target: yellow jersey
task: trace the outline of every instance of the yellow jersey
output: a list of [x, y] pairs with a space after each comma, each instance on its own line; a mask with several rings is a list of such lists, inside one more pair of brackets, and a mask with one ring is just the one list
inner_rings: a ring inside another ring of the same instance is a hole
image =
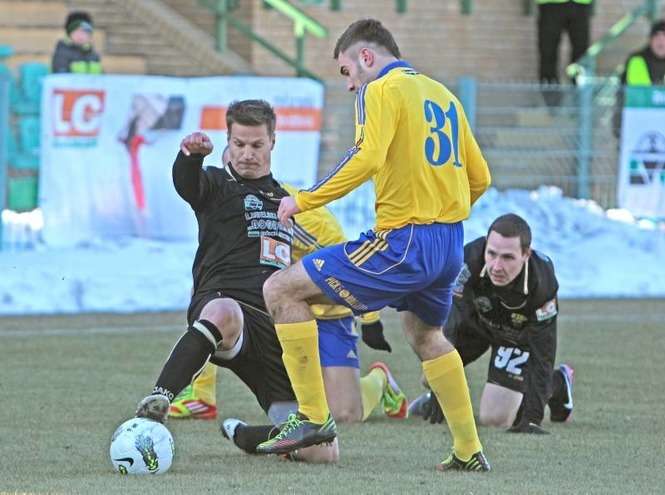
[[374, 179], [375, 191], [376, 232], [399, 228], [409, 224], [454, 223], [468, 218], [471, 206], [489, 186], [491, 180], [488, 166], [472, 133], [460, 102], [444, 85], [412, 69], [406, 62], [399, 60], [384, 67], [376, 79], [361, 87], [356, 98], [356, 144], [330, 173], [309, 190], [299, 192], [294, 196], [300, 211], [306, 211], [326, 204], [348, 193], [370, 178]]

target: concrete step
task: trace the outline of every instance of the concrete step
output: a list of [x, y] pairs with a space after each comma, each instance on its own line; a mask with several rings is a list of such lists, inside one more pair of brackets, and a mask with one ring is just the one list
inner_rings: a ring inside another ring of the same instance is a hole
[[532, 148], [537, 148], [556, 149], [567, 148], [576, 144], [577, 137], [574, 129], [569, 129], [565, 131], [559, 130], [553, 130], [549, 132], [538, 129], [532, 129], [517, 127], [505, 127], [503, 128], [479, 128], [476, 137], [482, 149], [493, 148], [507, 149]]
[[[104, 54], [102, 57], [102, 65], [105, 74], [145, 74], [147, 70], [146, 61], [143, 57], [127, 55], [114, 55]], [[17, 73], [19, 66], [25, 63], [35, 63], [33, 62], [43, 63], [50, 67], [51, 61], [51, 56], [43, 54], [39, 55], [29, 54], [24, 55], [17, 55], [13, 56], [6, 61], [6, 65], [16, 73]]]
[[[64, 33], [62, 29], [43, 27], [45, 28], [25, 27], [0, 27], [0, 39], [2, 43], [12, 46], [16, 54], [22, 55], [27, 54], [52, 54], [57, 42], [64, 37]], [[102, 30], [96, 30], [94, 34], [94, 43], [98, 50], [102, 52], [106, 39], [106, 33]]]
[[[63, 2], [24, 1], [20, 2], [10, 1], [0, 1], [0, 27], [49, 27], [62, 26], [68, 13], [68, 9]], [[65, 31], [61, 29], [61, 35]], [[4, 39], [0, 39], [5, 43]]]
[[43, 63], [50, 66], [51, 62], [51, 55], [43, 54], [18, 54], [11, 57], [4, 61], [4, 64], [8, 66], [16, 74], [19, 66], [25, 63], [31, 63], [35, 62], [39, 63]]
[[534, 168], [552, 170], [557, 172], [567, 169], [576, 159], [576, 150], [563, 149], [549, 150], [535, 149], [531, 150], [509, 151], [495, 148], [483, 150], [483, 153], [487, 161], [494, 167], [510, 170], [520, 170]]
[[145, 58], [139, 56], [123, 55], [107, 55], [102, 58], [102, 64], [105, 74], [145, 74], [147, 71], [147, 63]]
[[477, 118], [477, 125], [479, 128], [486, 127], [510, 127], [541, 128], [550, 128], [554, 126], [558, 128], [567, 128], [576, 126], [576, 116], [577, 108], [566, 106], [559, 107], [555, 113], [551, 113], [547, 107], [543, 106], [541, 107], [524, 108], [504, 107], [486, 107], [478, 109]]
[[542, 95], [539, 86], [535, 83], [504, 83], [500, 84], [484, 83], [477, 95], [477, 104], [478, 108], [499, 106], [503, 107], [524, 108], [537, 107], [543, 105]]

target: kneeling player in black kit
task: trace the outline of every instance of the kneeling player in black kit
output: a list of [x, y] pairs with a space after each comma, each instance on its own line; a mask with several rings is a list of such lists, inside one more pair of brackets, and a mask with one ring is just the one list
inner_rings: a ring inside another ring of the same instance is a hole
[[[557, 342], [558, 286], [553, 265], [549, 258], [531, 248], [531, 232], [527, 222], [514, 213], [498, 217], [490, 226], [487, 237], [481, 237], [467, 244], [464, 249], [465, 263], [454, 288], [454, 306], [445, 328], [446, 337], [455, 345], [465, 365], [474, 361], [491, 348], [491, 356], [487, 380], [480, 403], [479, 423], [487, 426], [510, 427], [508, 431], [539, 434], [548, 433], [541, 426], [545, 405], [549, 405], [552, 422], [570, 421], [573, 408], [573, 368], [564, 364], [553, 370]], [[444, 418], [436, 400], [427, 393], [416, 399], [410, 408], [410, 414], [423, 416], [432, 423], [441, 422]]]
[[[252, 390], [260, 405], [275, 424], [282, 422], [293, 409], [295, 397], [281, 358], [282, 350], [276, 335], [273, 322], [265, 307], [262, 291], [263, 282], [273, 273], [288, 266], [291, 260], [292, 227], [284, 227], [277, 219], [279, 200], [288, 194], [270, 174], [271, 152], [274, 145], [276, 117], [273, 108], [263, 100], [245, 100], [231, 103], [226, 114], [230, 160], [223, 168], [202, 168], [204, 157], [212, 152], [213, 146], [207, 135], [197, 132], [184, 138], [173, 168], [173, 180], [178, 194], [189, 203], [196, 215], [199, 231], [199, 245], [193, 265], [193, 294], [187, 314], [188, 328], [173, 349], [150, 395], [140, 401], [136, 414], [162, 422], [166, 420], [171, 400], [187, 386], [208, 361], [230, 369]], [[327, 461], [335, 459], [325, 454], [320, 460]], [[336, 450], [335, 445], [317, 447]]]

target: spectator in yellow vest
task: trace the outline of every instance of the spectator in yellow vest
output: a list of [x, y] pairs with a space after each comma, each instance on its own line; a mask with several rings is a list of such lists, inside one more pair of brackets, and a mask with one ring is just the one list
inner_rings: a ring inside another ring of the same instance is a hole
[[649, 43], [640, 50], [631, 54], [628, 58], [625, 65], [625, 70], [622, 76], [622, 85], [648, 86], [653, 85], [665, 85], [665, 20], [661, 20], [653, 24], [650, 31]]
[[[626, 61], [624, 71], [621, 77], [622, 86], [640, 86], [665, 85], [665, 20], [660, 20], [652, 25], [649, 37], [649, 43], [640, 50], [630, 54]], [[616, 109], [613, 121], [614, 136], [619, 137], [621, 128], [621, 119], [624, 101], [624, 95], [622, 90], [618, 95]]]
[[102, 74], [102, 69], [99, 55], [95, 50], [92, 44], [93, 30], [93, 22], [91, 17], [87, 12], [77, 11], [69, 13], [65, 22], [66, 39], [58, 41], [53, 55], [51, 68], [53, 73]]
[[[591, 0], [537, 0], [538, 6], [538, 39], [539, 61], [539, 79], [542, 84], [559, 84], [558, 54], [562, 35], [566, 31], [571, 44], [571, 63], [577, 61], [585, 52], [589, 46], [590, 36]], [[548, 106], [559, 106], [561, 99], [561, 91], [543, 89], [543, 96]]]

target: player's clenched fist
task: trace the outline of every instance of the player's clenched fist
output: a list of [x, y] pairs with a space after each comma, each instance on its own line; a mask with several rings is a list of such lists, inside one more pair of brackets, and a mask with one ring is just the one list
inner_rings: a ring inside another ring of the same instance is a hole
[[204, 156], [210, 154], [213, 150], [213, 145], [209, 137], [205, 133], [199, 132], [194, 132], [194, 133], [187, 135], [181, 142], [180, 148], [184, 155], [189, 156], [192, 154], [200, 154]]

